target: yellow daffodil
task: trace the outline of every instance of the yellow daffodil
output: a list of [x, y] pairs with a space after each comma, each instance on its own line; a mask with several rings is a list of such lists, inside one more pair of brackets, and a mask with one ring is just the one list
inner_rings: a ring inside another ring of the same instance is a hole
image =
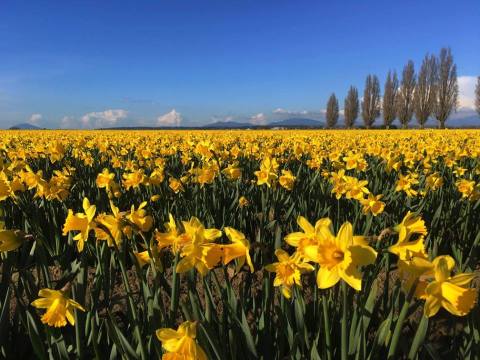
[[239, 207], [242, 208], [246, 206], [248, 206], [249, 202], [247, 198], [243, 196], [242, 195], [239, 199]]
[[0, 173], [0, 201], [6, 200], [8, 197], [12, 195], [12, 190], [10, 186], [10, 183], [6, 175], [2, 170]]
[[333, 236], [331, 227], [324, 226], [320, 229], [318, 245], [305, 246], [306, 259], [318, 263], [320, 266], [317, 276], [317, 286], [322, 289], [326, 289], [335, 285], [342, 279], [357, 291], [360, 291], [362, 286], [362, 272], [357, 268], [374, 263], [377, 255], [375, 250], [367, 245], [363, 237], [359, 236], [354, 236], [352, 226], [348, 221], [341, 226], [337, 236]]
[[106, 240], [109, 247], [113, 247], [115, 243], [118, 247], [121, 244], [125, 226], [124, 213], [120, 212], [118, 208], [110, 201], [110, 206], [113, 214], [100, 214], [94, 219], [97, 225], [95, 228], [95, 234], [98, 240]]
[[114, 181], [115, 175], [114, 173], [110, 173], [108, 169], [103, 169], [102, 173], [98, 174], [96, 180], [96, 184], [98, 188], [104, 188], [108, 191], [112, 185]]
[[313, 266], [303, 261], [302, 257], [299, 253], [295, 253], [291, 256], [285, 251], [281, 249], [277, 249], [275, 252], [278, 262], [265, 266], [265, 269], [270, 272], [274, 272], [276, 275], [273, 286], [280, 287], [282, 294], [287, 298], [291, 298], [292, 286], [296, 285], [300, 287], [302, 286], [301, 281], [301, 275], [304, 273], [315, 270]]
[[241, 169], [238, 167], [238, 163], [236, 162], [232, 164], [229, 164], [226, 168], [222, 170], [222, 172], [228, 179], [233, 181], [238, 179], [241, 177], [242, 173]]
[[152, 228], [153, 224], [153, 217], [149, 216], [144, 208], [147, 206], [147, 202], [142, 202], [136, 211], [134, 205], [132, 205], [130, 213], [125, 216], [127, 220], [134, 224], [141, 232], [148, 232]]
[[172, 177], [170, 177], [169, 180], [169, 186], [172, 191], [176, 194], [184, 191], [184, 188], [182, 184], [179, 180]]
[[177, 265], [176, 272], [181, 273], [188, 271], [194, 268], [203, 276], [220, 262], [222, 254], [221, 246], [212, 242], [223, 234], [220, 230], [212, 228], [207, 230], [196, 217], [192, 217], [188, 222], [184, 220], [182, 223], [186, 232], [182, 236], [186, 237], [187, 244], [182, 247], [181, 252], [181, 256], [182, 258]]
[[40, 309], [47, 309], [41, 319], [42, 323], [56, 327], [62, 327], [67, 324], [67, 320], [73, 326], [75, 322], [74, 314], [73, 312], [75, 308], [85, 312], [85, 309], [79, 304], [65, 295], [64, 291], [57, 290], [53, 290], [45, 288], [40, 290], [38, 294], [39, 298], [32, 302], [31, 305]]
[[234, 259], [238, 259], [236, 270], [239, 271], [242, 267], [246, 261], [252, 273], [254, 272], [254, 268], [252, 262], [249, 251], [250, 251], [250, 244], [243, 233], [233, 228], [229, 227], [224, 228], [225, 233], [229, 239], [233, 244], [224, 245], [222, 246], [223, 256], [223, 263], [226, 265]]
[[[409, 211], [405, 216], [400, 224], [396, 225], [394, 229], [399, 234], [397, 243], [389, 247], [389, 251], [397, 255], [400, 260], [410, 260], [411, 257], [421, 257], [425, 258], [426, 256], [424, 244], [424, 237], [427, 233], [424, 221], [419, 217]], [[416, 234], [419, 235], [415, 240], [411, 240], [412, 236]]]
[[448, 263], [447, 259], [442, 257], [437, 261], [433, 260], [434, 270], [434, 280], [428, 283], [425, 288], [425, 291], [422, 297], [426, 299], [424, 310], [426, 317], [433, 317], [442, 307], [452, 314], [458, 316], [463, 316], [467, 315], [476, 303], [478, 290], [472, 288], [468, 288], [469, 283], [477, 276], [474, 273], [468, 273], [458, 274], [452, 277], [450, 274], [454, 264]]
[[276, 173], [278, 166], [277, 160], [267, 156], [262, 161], [260, 166], [260, 170], [253, 172], [257, 178], [257, 185], [262, 185], [266, 184], [270, 188], [272, 185], [274, 180], [278, 177]]
[[288, 190], [292, 190], [293, 188], [294, 183], [296, 179], [296, 178], [292, 173], [290, 170], [282, 170], [282, 174], [279, 178], [279, 184], [284, 188]]
[[372, 213], [373, 216], [377, 216], [383, 212], [385, 207], [385, 203], [379, 200], [384, 196], [382, 194], [378, 195], [374, 195], [370, 193], [367, 198], [359, 200], [363, 207], [361, 211], [365, 214]]
[[25, 236], [21, 231], [17, 230], [4, 230], [2, 225], [0, 229], [0, 252], [4, 252], [13, 251], [20, 247], [25, 240]]
[[162, 356], [162, 360], [208, 360], [204, 350], [200, 347], [196, 341], [196, 322], [186, 321], [179, 326], [177, 330], [169, 328], [163, 328], [156, 331], [156, 336], [161, 341], [163, 349], [167, 352]]
[[63, 236], [67, 235], [71, 231], [81, 231], [72, 238], [77, 242], [77, 248], [79, 252], [83, 251], [85, 241], [88, 239], [89, 231], [95, 228], [94, 219], [96, 211], [96, 205], [91, 205], [88, 199], [84, 197], [83, 201], [83, 205], [84, 213], [76, 213], [75, 215], [71, 209], [68, 210], [68, 214], [63, 228]]
[[159, 249], [162, 249], [166, 247], [172, 247], [172, 252], [176, 254], [182, 247], [190, 242], [190, 239], [179, 232], [175, 220], [171, 214], [169, 214], [169, 222], [165, 223], [166, 232], [162, 233], [157, 230], [155, 233], [155, 238], [157, 242]]
[[413, 197], [417, 195], [418, 193], [414, 188], [413, 190], [412, 186], [418, 184], [418, 181], [413, 175], [409, 174], [405, 175], [401, 174], [399, 175], [399, 179], [397, 182], [395, 190], [397, 192], [401, 191], [405, 192], [408, 197]]
[[144, 174], [142, 170], [138, 170], [133, 172], [123, 174], [123, 185], [126, 190], [128, 190], [131, 188], [137, 188], [143, 183], [145, 178]]
[[288, 234], [285, 238], [285, 241], [290, 245], [297, 248], [297, 252], [302, 255], [304, 255], [304, 250], [306, 246], [314, 245], [318, 245], [318, 235], [322, 227], [328, 226], [327, 227], [331, 226], [331, 220], [328, 218], [324, 218], [320, 219], [316, 222], [314, 227], [305, 217], [299, 216], [297, 219], [297, 223], [304, 232], [296, 232]]

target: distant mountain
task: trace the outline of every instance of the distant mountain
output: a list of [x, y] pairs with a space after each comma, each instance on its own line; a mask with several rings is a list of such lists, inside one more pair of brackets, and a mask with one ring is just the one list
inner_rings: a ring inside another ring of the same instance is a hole
[[320, 128], [324, 127], [324, 125], [321, 121], [305, 118], [290, 118], [284, 120], [272, 122], [267, 125], [270, 127], [298, 127], [305, 128], [303, 127], [314, 128]]
[[9, 129], [14, 130], [40, 130], [41, 128], [37, 126], [27, 123], [21, 123], [16, 125], [15, 125], [9, 128]]
[[325, 125], [321, 122], [316, 120], [305, 118], [290, 118], [284, 120], [271, 122], [266, 124], [258, 125], [253, 124], [245, 122], [226, 121], [224, 122], [220, 121], [202, 126], [199, 128], [210, 129], [257, 129], [284, 128], [321, 128]]
[[218, 121], [213, 123], [202, 126], [202, 128], [211, 129], [235, 129], [250, 128], [255, 127], [255, 126], [249, 123], [244, 123], [232, 121], [228, 121], [222, 122], [223, 121]]

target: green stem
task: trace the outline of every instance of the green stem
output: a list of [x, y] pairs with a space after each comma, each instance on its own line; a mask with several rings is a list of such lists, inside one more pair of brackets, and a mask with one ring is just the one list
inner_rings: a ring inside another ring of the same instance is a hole
[[327, 299], [325, 295], [326, 294], [322, 294], [323, 316], [324, 325], [325, 337], [325, 341], [327, 352], [327, 360], [331, 360], [332, 357], [331, 354], [332, 349], [331, 344], [330, 330], [329, 317]]
[[175, 258], [173, 268], [172, 284], [171, 291], [170, 314], [170, 320], [172, 327], [175, 323], [176, 313], [177, 313], [179, 301], [179, 289], [180, 281], [179, 276], [176, 271], [176, 269], [179, 259], [179, 252], [177, 252], [175, 256]]
[[347, 354], [348, 356], [347, 349], [348, 346], [347, 329], [347, 285], [344, 280], [341, 282], [342, 292], [342, 301], [343, 299], [342, 308], [342, 312], [341, 335], [341, 359], [343, 360], [347, 360]]
[[389, 349], [388, 356], [387, 355], [388, 360], [394, 359], [401, 334], [403, 324], [407, 316], [411, 301], [417, 285], [417, 282], [415, 282], [410, 290], [399, 314], [390, 345]]
[[124, 262], [124, 258], [119, 257], [121, 255], [117, 247], [115, 247], [116, 253], [122, 276], [122, 278], [127, 295], [128, 300], [133, 323], [135, 338], [136, 336], [139, 346], [141, 359], [143, 360], [147, 359], [146, 351], [145, 346], [141, 332], [137, 315], [137, 310], [131, 293], [131, 289], [128, 281], [128, 277], [125, 269]]
[[423, 314], [421, 321], [418, 326], [411, 348], [408, 355], [408, 359], [410, 360], [414, 360], [417, 356], [418, 350], [423, 343], [425, 339], [426, 334], [428, 330], [428, 318], [424, 315]]

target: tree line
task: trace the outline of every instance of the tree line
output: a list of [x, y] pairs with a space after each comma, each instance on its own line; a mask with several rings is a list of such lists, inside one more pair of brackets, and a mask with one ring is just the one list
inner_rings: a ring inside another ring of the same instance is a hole
[[[382, 115], [384, 128], [390, 128], [395, 119], [399, 120], [402, 128], [407, 128], [414, 117], [421, 128], [424, 128], [427, 121], [432, 116], [436, 118], [439, 128], [444, 129], [447, 120], [451, 114], [457, 107], [459, 91], [458, 87], [457, 68], [450, 48], [442, 48], [438, 56], [427, 54], [424, 58], [418, 74], [416, 74], [413, 61], [409, 60], [403, 69], [400, 81], [395, 70], [388, 72], [384, 86], [383, 99], [381, 95], [380, 84], [377, 76], [372, 74], [367, 75], [362, 99], [360, 102], [358, 90], [355, 86], [350, 86], [344, 102], [344, 119], [346, 128], [353, 128], [360, 114], [365, 128], [371, 128], [376, 120]], [[332, 128], [336, 126], [339, 118], [339, 104], [336, 96], [333, 92], [327, 102], [326, 115], [326, 127]], [[480, 116], [480, 78], [478, 76], [475, 93], [475, 107]]]

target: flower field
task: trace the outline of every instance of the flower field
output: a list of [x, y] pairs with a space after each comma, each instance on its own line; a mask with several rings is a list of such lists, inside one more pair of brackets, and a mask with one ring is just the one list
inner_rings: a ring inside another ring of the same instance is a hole
[[0, 358], [83, 359], [378, 359], [478, 359], [480, 355], [480, 309], [478, 305], [480, 258], [480, 130], [334, 131], [244, 131], [2, 131], [0, 143]]

